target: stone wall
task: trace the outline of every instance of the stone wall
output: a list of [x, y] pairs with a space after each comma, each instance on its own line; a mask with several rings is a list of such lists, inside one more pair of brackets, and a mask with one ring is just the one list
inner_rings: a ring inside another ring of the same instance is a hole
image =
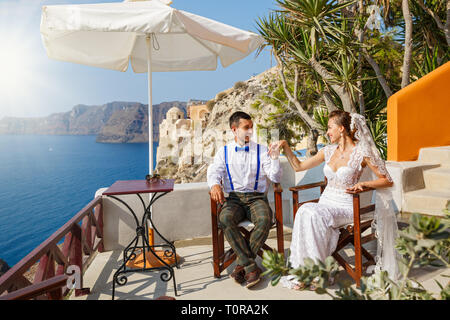
[[[153, 207], [153, 220], [158, 231], [169, 241], [183, 240], [211, 236], [211, 223], [209, 189], [206, 182], [199, 183], [175, 184], [174, 191], [160, 198]], [[134, 219], [125, 206], [112, 198], [104, 197], [103, 199], [105, 250], [112, 250], [123, 249], [136, 235]], [[281, 157], [282, 178], [281, 185], [283, 189], [282, 197], [283, 215], [284, 226], [292, 227], [293, 221], [292, 194], [288, 189], [292, 186], [323, 181], [323, 164], [319, 166], [303, 172], [294, 172], [285, 157]], [[137, 214], [139, 221], [142, 216], [143, 208], [139, 198], [135, 195], [118, 196], [125, 201]], [[316, 188], [299, 192], [299, 202], [315, 199], [320, 196], [320, 188]], [[372, 195], [369, 191], [362, 196], [361, 201], [363, 206], [368, 205], [372, 200]], [[272, 187], [268, 192], [269, 205], [274, 209], [274, 200]], [[161, 239], [155, 234], [155, 243], [160, 243]], [[100, 195], [106, 188], [98, 190], [95, 196]], [[366, 170], [362, 175], [363, 180], [368, 178]], [[145, 195], [144, 199], [148, 204], [149, 196]]]

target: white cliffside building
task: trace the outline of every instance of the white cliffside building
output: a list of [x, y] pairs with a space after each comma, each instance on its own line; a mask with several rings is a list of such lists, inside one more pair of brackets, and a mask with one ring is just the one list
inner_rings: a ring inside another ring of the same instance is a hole
[[160, 132], [159, 145], [157, 151], [157, 163], [164, 159], [168, 159], [175, 164], [192, 164], [198, 161], [202, 161], [202, 132], [206, 125], [207, 115], [203, 111], [201, 119], [186, 119], [182, 110], [174, 106], [167, 113], [165, 118], [160, 125]]

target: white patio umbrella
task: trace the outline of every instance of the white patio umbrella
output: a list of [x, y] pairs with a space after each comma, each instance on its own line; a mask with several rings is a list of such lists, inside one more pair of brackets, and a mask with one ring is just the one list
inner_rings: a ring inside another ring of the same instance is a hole
[[233, 63], [244, 58], [257, 48], [263, 41], [261, 37], [254, 33], [246, 31], [190, 13], [170, 7], [171, 1], [163, 0], [139, 1], [134, 0], [114, 3], [71, 5], [55, 5], [42, 7], [41, 25], [40, 29], [44, 46], [50, 58], [70, 62], [126, 72], [130, 61], [134, 73], [148, 73], [149, 151], [149, 172], [153, 174], [152, 89], [152, 72], [175, 71], [216, 70], [218, 57], [223, 67], [227, 67]]

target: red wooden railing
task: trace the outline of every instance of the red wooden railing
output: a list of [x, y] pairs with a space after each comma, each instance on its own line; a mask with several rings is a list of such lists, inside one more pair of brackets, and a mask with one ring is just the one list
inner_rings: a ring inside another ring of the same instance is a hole
[[[36, 298], [41, 299], [59, 300], [68, 294], [70, 290], [67, 285], [67, 280], [71, 281], [76, 278], [75, 289], [75, 297], [89, 293], [89, 288], [83, 288], [83, 276], [85, 271], [95, 257], [95, 252], [104, 252], [103, 239], [103, 210], [101, 197], [96, 197], [64, 225], [46, 240], [4, 274], [0, 279], [0, 299], [7, 300]], [[38, 261], [39, 263], [32, 283], [22, 275]], [[79, 274], [66, 274], [67, 269], [70, 265], [72, 270], [79, 270]], [[64, 238], [62, 249], [58, 248], [58, 243]]]

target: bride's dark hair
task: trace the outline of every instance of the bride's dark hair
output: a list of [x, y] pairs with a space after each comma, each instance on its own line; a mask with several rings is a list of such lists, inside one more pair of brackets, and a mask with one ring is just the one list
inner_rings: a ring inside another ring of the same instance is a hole
[[328, 117], [329, 119], [333, 119], [336, 123], [338, 125], [343, 126], [347, 134], [352, 140], [356, 140], [354, 136], [356, 129], [352, 131], [351, 128], [351, 117], [350, 113], [347, 112], [342, 110], [335, 110], [331, 112], [330, 112]]

